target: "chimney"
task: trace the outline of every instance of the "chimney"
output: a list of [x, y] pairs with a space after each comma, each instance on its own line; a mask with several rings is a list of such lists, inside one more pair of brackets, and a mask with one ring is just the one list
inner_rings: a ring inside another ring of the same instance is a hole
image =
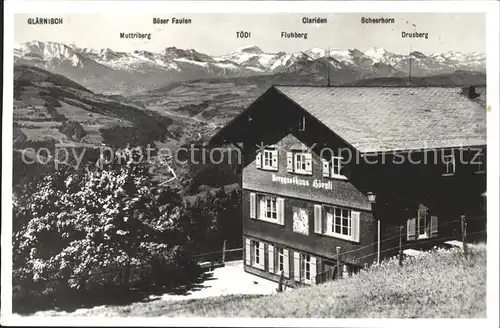
[[476, 93], [475, 88], [475, 86], [471, 85], [467, 87], [463, 87], [462, 90], [463, 95], [467, 96], [468, 98], [472, 99], [476, 98], [480, 96], [480, 94]]

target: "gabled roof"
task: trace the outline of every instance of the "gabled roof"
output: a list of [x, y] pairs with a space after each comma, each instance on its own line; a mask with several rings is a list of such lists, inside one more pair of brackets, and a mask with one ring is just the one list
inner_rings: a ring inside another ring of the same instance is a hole
[[275, 89], [309, 113], [344, 140], [363, 153], [403, 150], [479, 146], [486, 144], [486, 108], [482, 102], [463, 95], [461, 88], [439, 87], [321, 87], [299, 86], [274, 86]]
[[[483, 96], [472, 99], [463, 94], [461, 88], [445, 87], [325, 87], [303, 86], [273, 86], [272, 89], [310, 114], [334, 133], [361, 153], [377, 153], [387, 151], [397, 151], [479, 146], [486, 146], [486, 110]], [[237, 121], [241, 122], [250, 109], [260, 110], [251, 106], [215, 135], [213, 140], [223, 138], [229, 127]]]

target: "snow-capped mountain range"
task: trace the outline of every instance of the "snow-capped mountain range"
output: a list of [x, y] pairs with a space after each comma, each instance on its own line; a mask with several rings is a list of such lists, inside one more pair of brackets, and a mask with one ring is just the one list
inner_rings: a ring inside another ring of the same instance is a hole
[[159, 53], [141, 50], [130, 52], [119, 52], [108, 48], [102, 49], [81, 48], [74, 44], [67, 44], [56, 42], [31, 41], [22, 44], [14, 49], [14, 59], [17, 64], [33, 65], [70, 78], [94, 91], [129, 93], [157, 87], [173, 82], [219, 77], [236, 77], [279, 73], [304, 75], [325, 73], [327, 67], [322, 58], [329, 62], [330, 72], [333, 77], [342, 76], [342, 80], [376, 77], [400, 76], [408, 74], [410, 61], [412, 75], [419, 76], [453, 72], [457, 70], [464, 70], [485, 72], [485, 53], [470, 53], [450, 52], [425, 55], [416, 51], [409, 54], [395, 54], [384, 49], [375, 47], [363, 52], [357, 49], [340, 50], [336, 49], [329, 51], [318, 47], [295, 53], [280, 52], [276, 53], [266, 53], [254, 44], [240, 48], [234, 52], [220, 56], [213, 56], [199, 52], [193, 49], [181, 49], [169, 46]]

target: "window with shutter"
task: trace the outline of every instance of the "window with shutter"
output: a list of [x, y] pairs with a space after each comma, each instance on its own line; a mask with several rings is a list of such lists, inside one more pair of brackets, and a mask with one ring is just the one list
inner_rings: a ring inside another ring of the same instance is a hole
[[261, 168], [262, 166], [262, 157], [260, 152], [257, 152], [255, 163], [256, 163], [256, 168]]
[[245, 240], [246, 244], [245, 251], [245, 259], [246, 265], [251, 265], [251, 240], [247, 238]]
[[265, 250], [264, 248], [265, 244], [261, 242], [260, 241], [258, 247], [260, 255], [260, 260], [258, 264], [260, 269], [264, 270], [265, 268], [265, 260], [264, 262], [265, 254]]
[[284, 203], [284, 198], [277, 198], [278, 219], [278, 223], [282, 225], [284, 225], [285, 210]]
[[293, 164], [293, 153], [291, 152], [287, 152], [287, 172], [292, 172], [294, 171]]
[[329, 177], [330, 175], [330, 167], [329, 163], [326, 159], [322, 159], [322, 173], [323, 177]]
[[318, 234], [322, 234], [323, 233], [322, 220], [322, 207], [321, 205], [315, 204], [314, 207], [314, 232]]
[[284, 273], [285, 278], [290, 278], [290, 271], [289, 264], [290, 266], [289, 250], [287, 249], [283, 249], [283, 253]]
[[339, 179], [346, 179], [346, 178], [342, 173], [343, 161], [343, 157], [341, 156], [332, 156], [331, 163], [331, 177]]
[[431, 216], [431, 220], [430, 225], [431, 223], [430, 232], [430, 237], [433, 238], [438, 236], [438, 217], [436, 216]]
[[360, 238], [360, 212], [355, 211], [351, 211], [351, 218], [352, 224], [351, 222], [352, 228], [352, 241], [357, 242], [359, 242]]
[[272, 169], [277, 171], [278, 169], [278, 151], [276, 150], [272, 150], [271, 153], [271, 167]]
[[416, 240], [416, 218], [412, 218], [407, 220], [407, 240], [411, 241], [412, 240]]
[[312, 154], [310, 153], [306, 153], [305, 156], [306, 170], [306, 174], [311, 175], [312, 173]]
[[312, 261], [313, 257], [311, 255], [303, 253], [299, 253], [300, 257], [299, 259], [300, 263], [300, 272], [299, 276], [300, 281], [307, 284], [311, 284], [312, 280]]
[[277, 198], [272, 196], [266, 195], [258, 195], [259, 213], [259, 219], [269, 221], [276, 221], [277, 223], [278, 217], [278, 213]]
[[294, 173], [302, 174], [307, 175], [311, 175], [312, 173], [312, 154], [308, 153], [305, 153], [298, 152], [294, 153]]
[[252, 258], [251, 256], [252, 266], [253, 266], [260, 269], [264, 269], [264, 260], [265, 256], [264, 251], [264, 243], [260, 242], [261, 241], [252, 240], [251, 243], [251, 248]]
[[275, 256], [276, 260], [276, 265], [275, 272], [278, 274], [280, 274], [285, 271], [285, 249], [281, 247], [277, 247], [275, 248], [276, 254]]
[[300, 263], [300, 255], [299, 253], [294, 251], [293, 253], [294, 263], [293, 269], [294, 275], [294, 280], [298, 282], [300, 282], [300, 270], [301, 272]]
[[[334, 237], [346, 240], [354, 241], [359, 240], [359, 226], [352, 226], [355, 224], [359, 224], [359, 212], [352, 211], [352, 210], [335, 206], [325, 206], [326, 216], [326, 227], [325, 234]], [[352, 222], [355, 220], [357, 222]]]
[[429, 230], [428, 213], [429, 208], [422, 204], [420, 204], [417, 211], [416, 230], [416, 235], [417, 239], [424, 239], [429, 238], [430, 232]]
[[251, 192], [250, 195], [250, 218], [255, 219], [256, 217], [256, 194]]
[[268, 271], [272, 273], [274, 273], [274, 264], [275, 260], [274, 253], [274, 246], [272, 245], [268, 245]]
[[262, 152], [262, 169], [267, 170], [277, 171], [278, 169], [278, 151], [273, 147], [275, 146], [269, 146], [269, 148], [264, 149]]
[[311, 284], [316, 284], [317, 282], [317, 266], [316, 257], [311, 256], [310, 267], [310, 271], [311, 277], [310, 282], [311, 280]]

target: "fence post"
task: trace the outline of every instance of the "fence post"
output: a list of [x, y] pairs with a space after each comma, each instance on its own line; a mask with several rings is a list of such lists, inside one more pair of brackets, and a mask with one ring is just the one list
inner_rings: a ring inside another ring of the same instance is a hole
[[403, 257], [402, 242], [403, 226], [400, 226], [399, 233], [399, 265], [402, 266], [403, 266]]
[[337, 268], [337, 279], [341, 279], [342, 277], [342, 273], [340, 261], [340, 251], [341, 247], [337, 245], [336, 250]]
[[467, 231], [467, 223], [465, 215], [461, 215], [461, 222], [462, 238], [463, 250], [465, 258], [467, 258], [468, 249], [467, 248], [467, 235], [466, 237]]
[[226, 245], [226, 241], [225, 239], [223, 243], [222, 256], [222, 261], [223, 265], [225, 263], [225, 259]]

